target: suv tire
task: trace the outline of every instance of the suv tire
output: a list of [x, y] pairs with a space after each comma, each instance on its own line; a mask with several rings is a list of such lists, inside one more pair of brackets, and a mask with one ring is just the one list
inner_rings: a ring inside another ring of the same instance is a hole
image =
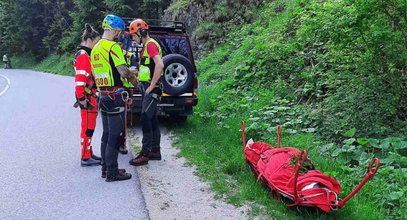
[[169, 117], [171, 117], [175, 124], [184, 124], [187, 120], [187, 116], [181, 115], [172, 115]]
[[164, 56], [163, 60], [164, 66], [164, 74], [161, 78], [164, 88], [164, 92], [170, 95], [177, 96], [186, 92], [191, 88], [193, 81], [194, 77], [194, 72], [193, 67], [190, 61], [185, 57], [181, 55], [177, 54], [171, 54]]

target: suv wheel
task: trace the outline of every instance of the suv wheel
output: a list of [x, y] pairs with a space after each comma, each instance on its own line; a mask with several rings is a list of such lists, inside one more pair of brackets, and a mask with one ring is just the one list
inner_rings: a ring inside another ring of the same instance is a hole
[[187, 121], [187, 116], [179, 115], [174, 115], [173, 117], [172, 115], [174, 122], [175, 120], [175, 123], [183, 124], [184, 123]]
[[181, 55], [177, 54], [169, 54], [163, 58], [164, 66], [164, 74], [161, 79], [164, 87], [164, 92], [171, 95], [176, 96], [186, 92], [191, 88], [193, 81], [194, 77], [193, 67], [190, 61], [185, 57]]

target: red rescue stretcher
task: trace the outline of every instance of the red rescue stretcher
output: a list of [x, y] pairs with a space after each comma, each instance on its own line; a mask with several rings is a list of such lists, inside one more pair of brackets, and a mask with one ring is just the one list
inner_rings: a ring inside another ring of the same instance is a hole
[[280, 125], [278, 129], [277, 148], [266, 143], [260, 142], [254, 142], [250, 140], [246, 144], [245, 124], [243, 121], [241, 126], [242, 136], [242, 142], [244, 150], [245, 160], [264, 187], [270, 189], [270, 193], [287, 198], [293, 202], [290, 206], [301, 206], [316, 207], [328, 213], [332, 210], [336, 210], [343, 207], [365, 184], [371, 178], [375, 175], [380, 166], [380, 162], [378, 158], [374, 158], [371, 162], [366, 175], [356, 188], [347, 196], [343, 200], [338, 197], [341, 187], [338, 181], [331, 177], [312, 167], [308, 167], [301, 170], [305, 163], [309, 162], [306, 151], [291, 147], [280, 147], [282, 129]]

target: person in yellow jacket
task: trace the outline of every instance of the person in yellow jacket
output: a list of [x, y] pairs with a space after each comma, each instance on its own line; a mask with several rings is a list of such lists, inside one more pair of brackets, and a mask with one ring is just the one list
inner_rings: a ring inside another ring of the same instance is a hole
[[95, 82], [100, 94], [100, 99], [99, 104], [102, 117], [103, 129], [103, 133], [101, 141], [102, 171], [102, 177], [105, 177], [107, 182], [123, 180], [127, 180], [131, 178], [131, 174], [125, 172], [125, 170], [118, 169], [118, 163], [117, 161], [119, 149], [118, 139], [123, 135], [124, 121], [125, 103], [129, 97], [128, 93], [125, 91], [124, 86], [125, 78], [137, 86], [136, 71], [130, 71], [127, 66], [122, 50], [115, 40], [119, 37], [121, 31], [125, 30], [125, 23], [120, 17], [113, 15], [107, 15], [103, 21], [102, 27], [104, 31], [102, 38], [94, 47], [91, 53], [91, 61], [95, 78]]
[[161, 74], [162, 76], [164, 66], [162, 58], [162, 51], [159, 43], [149, 36], [149, 27], [147, 23], [140, 19], [135, 19], [130, 25], [129, 31], [133, 36], [133, 40], [140, 44], [143, 43], [143, 48], [140, 54], [141, 61], [138, 75], [138, 79], [140, 82], [140, 87], [143, 95], [141, 116], [140, 120], [142, 127], [143, 136], [142, 143], [142, 150], [136, 157], [128, 162], [132, 165], [137, 166], [148, 164], [148, 160], [161, 160], [160, 141], [161, 136], [157, 116], [157, 108], [162, 92], [162, 85], [160, 80]]
[[4, 69], [11, 68], [10, 61], [10, 59], [7, 53], [6, 53], [3, 55]]

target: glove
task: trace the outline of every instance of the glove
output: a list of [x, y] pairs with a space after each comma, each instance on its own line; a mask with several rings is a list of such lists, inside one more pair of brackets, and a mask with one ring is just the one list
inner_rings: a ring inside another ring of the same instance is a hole
[[79, 101], [77, 102], [79, 102], [82, 107], [83, 105], [83, 109], [84, 107], [86, 110], [88, 101], [86, 98], [85, 100]]
[[139, 85], [139, 83], [137, 79], [136, 75], [132, 75], [127, 78], [130, 83], [135, 87], [138, 87]]

